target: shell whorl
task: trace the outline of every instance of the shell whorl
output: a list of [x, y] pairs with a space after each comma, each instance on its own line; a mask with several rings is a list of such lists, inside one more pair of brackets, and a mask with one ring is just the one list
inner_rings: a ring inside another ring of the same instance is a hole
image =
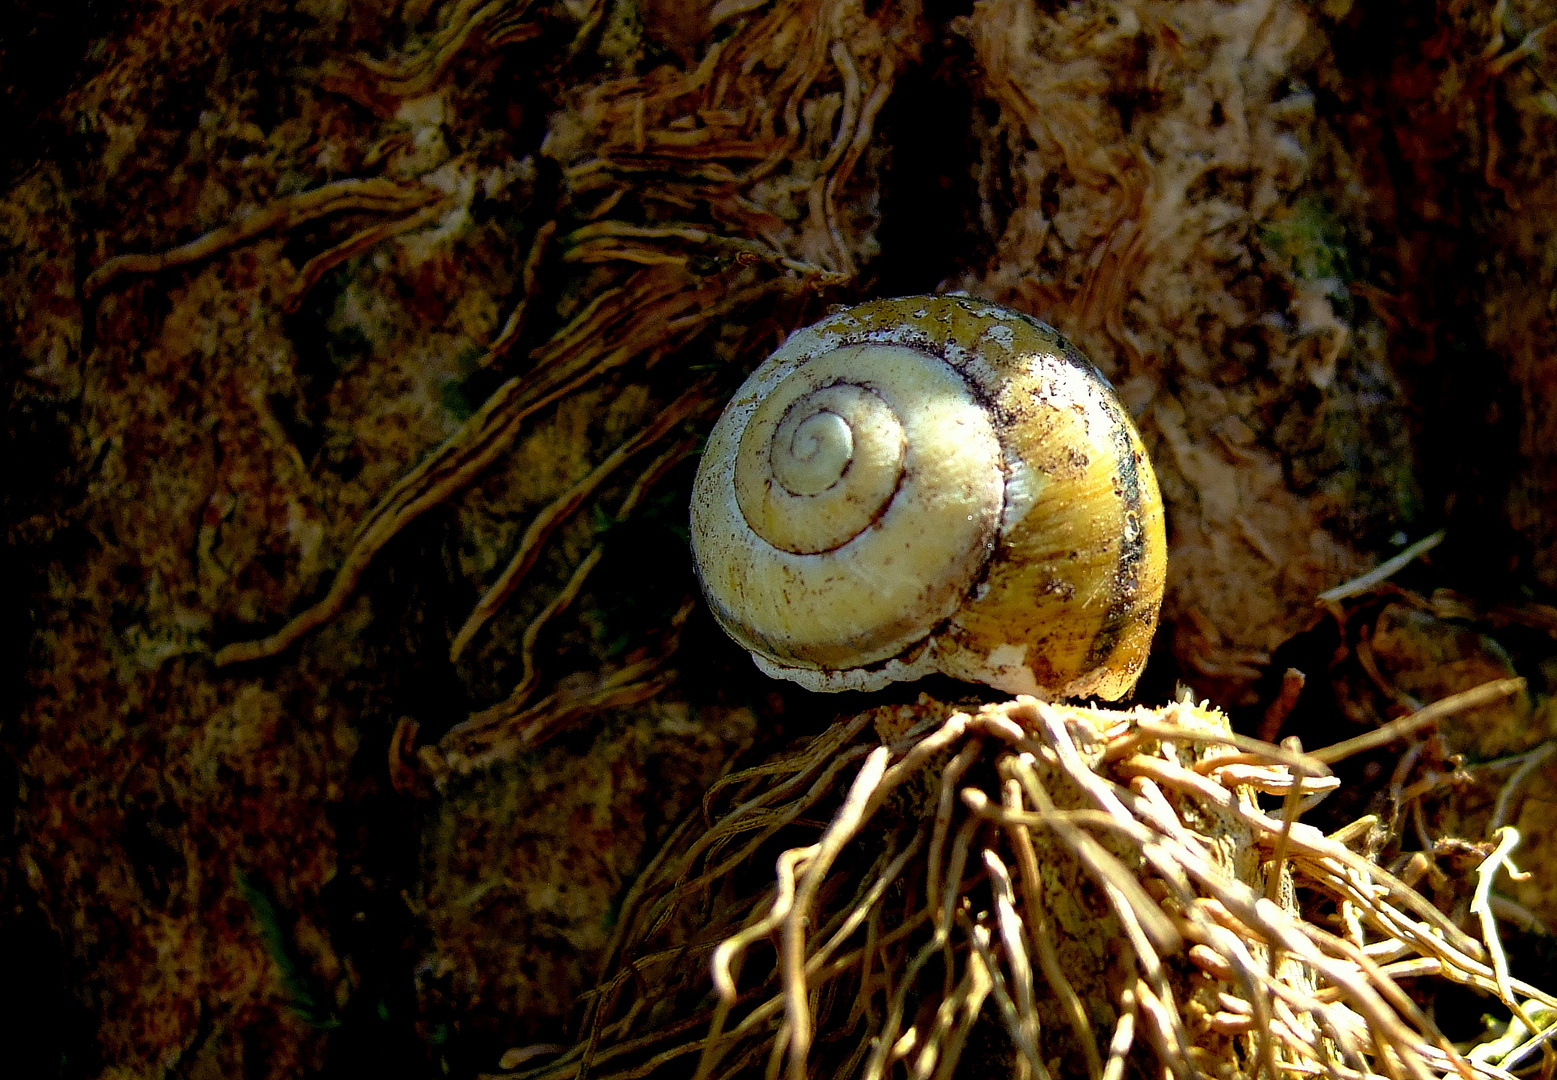
[[794, 334], [742, 386], [711, 433], [692, 493], [692, 536], [700, 580], [715, 617], [767, 672], [818, 690], [868, 689], [938, 671], [1019, 694], [1118, 697], [1133, 687], [1149, 647], [1166, 577], [1161, 498], [1137, 431], [1104, 378], [1053, 329], [1005, 308], [961, 297], [907, 297], [848, 308]]
[[730, 541], [699, 546], [699, 562], [709, 596], [736, 598], [736, 603], [713, 602], [721, 622], [750, 650], [773, 663], [825, 670], [883, 661], [896, 656], [953, 614], [993, 551], [1003, 500], [1002, 451], [987, 414], [958, 372], [938, 357], [903, 345], [867, 343], [833, 349], [799, 363], [780, 363], [750, 392], [739, 395], [712, 434], [704, 460], [714, 464], [694, 496], [694, 531]]
[[907, 437], [893, 400], [902, 396], [881, 387], [918, 359], [897, 357], [889, 350], [855, 346], [831, 354], [789, 374], [752, 414], [740, 441], [735, 467], [735, 490], [744, 519], [757, 535], [779, 549], [798, 554], [816, 554], [837, 548], [860, 535], [884, 514], [903, 480]]

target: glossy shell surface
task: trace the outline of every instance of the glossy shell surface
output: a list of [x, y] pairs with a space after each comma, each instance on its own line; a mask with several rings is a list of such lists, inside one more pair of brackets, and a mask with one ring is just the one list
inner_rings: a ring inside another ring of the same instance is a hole
[[769, 673], [817, 690], [871, 689], [934, 672], [1043, 698], [1120, 698], [1134, 686], [1149, 650], [1165, 581], [1165, 542], [1161, 496], [1135, 426], [1102, 375], [1053, 329], [1009, 309], [964, 297], [928, 296], [875, 301], [839, 312], [794, 334], [741, 386], [710, 435], [693, 491], [692, 544], [703, 590], [719, 623]]

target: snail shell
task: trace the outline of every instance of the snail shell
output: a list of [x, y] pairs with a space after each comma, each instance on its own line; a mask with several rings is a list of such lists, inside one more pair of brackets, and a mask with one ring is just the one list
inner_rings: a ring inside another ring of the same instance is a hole
[[1115, 700], [1131, 691], [1146, 660], [1162, 597], [1166, 560], [1162, 502], [1138, 432], [1104, 377], [1054, 329], [1013, 311], [966, 297], [924, 296], [875, 301], [842, 311], [793, 334], [741, 387], [710, 435], [694, 486], [691, 513], [694, 556], [705, 595], [719, 623], [768, 673], [816, 690], [869, 690], [935, 672], [1050, 699], [1087, 696]]

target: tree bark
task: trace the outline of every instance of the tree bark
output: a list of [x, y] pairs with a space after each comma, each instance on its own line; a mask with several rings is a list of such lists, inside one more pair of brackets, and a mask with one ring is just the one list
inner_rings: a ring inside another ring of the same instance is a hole
[[0, 860], [6, 948], [38, 976], [9, 1011], [33, 1060], [66, 1076], [476, 1073], [514, 1044], [559, 1041], [610, 938], [615, 906], [669, 831], [731, 765], [864, 707], [769, 684], [721, 634], [699, 602], [683, 533], [697, 442], [746, 370], [832, 302], [959, 288], [1046, 319], [1088, 352], [1137, 418], [1162, 480], [1170, 521], [1170, 597], [1141, 698], [1164, 702], [1179, 682], [1258, 721], [1292, 656], [1317, 647], [1315, 596], [1440, 528], [1447, 537], [1407, 585], [1458, 589], [1475, 619], [1518, 603], [1528, 632], [1557, 592], [1557, 8], [1538, 0], [1393, 6], [1288, 1], [869, 4], [851, 0], [691, 3], [190, 2], [19, 6], [2, 45], [12, 127], [1, 197], [8, 562], [21, 603], [10, 614], [5, 860]]

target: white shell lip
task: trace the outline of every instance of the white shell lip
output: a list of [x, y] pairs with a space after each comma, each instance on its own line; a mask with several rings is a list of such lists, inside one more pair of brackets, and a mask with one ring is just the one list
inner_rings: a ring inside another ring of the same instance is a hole
[[767, 676], [793, 682], [812, 692], [874, 692], [897, 682], [917, 681], [939, 670], [933, 654], [933, 639], [926, 639], [926, 646], [911, 660], [894, 657], [876, 665], [834, 670], [786, 665], [752, 651], [751, 656], [757, 667]]
[[1025, 662], [1030, 645], [1009, 643], [997, 646], [981, 657], [978, 653], [959, 652], [937, 658], [936, 670], [956, 679], [984, 684], [1014, 695], [1025, 694], [1045, 699], [1054, 696], [1049, 689], [1039, 686], [1032, 671]]
[[751, 651], [751, 656], [757, 667], [767, 676], [793, 682], [812, 692], [878, 691], [894, 683], [915, 681], [936, 673], [983, 684], [1013, 695], [1025, 694], [1045, 699], [1051, 695], [1038, 685], [1031, 671], [1022, 663], [1027, 651], [1026, 645], [1004, 645], [992, 650], [985, 664], [949, 665], [936, 649], [936, 637], [928, 636], [909, 656], [894, 657], [874, 665], [834, 670], [788, 665]]

